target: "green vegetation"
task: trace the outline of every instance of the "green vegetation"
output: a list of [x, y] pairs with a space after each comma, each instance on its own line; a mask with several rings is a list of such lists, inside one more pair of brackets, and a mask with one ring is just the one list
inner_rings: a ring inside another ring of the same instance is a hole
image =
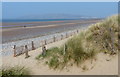
[[0, 72], [0, 76], [5, 77], [24, 77], [25, 75], [29, 75], [30, 73], [30, 71], [27, 71], [29, 70], [23, 67], [16, 66], [16, 67], [2, 68], [4, 69], [0, 70], [1, 74]]
[[[108, 54], [113, 54], [117, 53], [118, 49], [118, 22], [120, 22], [120, 20], [119, 20], [117, 15], [115, 16], [113, 16], [107, 19], [96, 24], [91, 25], [87, 30], [83, 31], [81, 31], [81, 33], [68, 40], [63, 46], [59, 48], [57, 47], [55, 47], [48, 49], [45, 56], [40, 55], [35, 58], [38, 60], [43, 60], [44, 58], [46, 65], [47, 63], [49, 67], [55, 69], [63, 69], [64, 67], [71, 66], [74, 64], [76, 64], [78, 66], [86, 60], [91, 59], [91, 60], [95, 59], [97, 53], [102, 52], [104, 52]], [[86, 69], [86, 67], [83, 67], [83, 69]]]

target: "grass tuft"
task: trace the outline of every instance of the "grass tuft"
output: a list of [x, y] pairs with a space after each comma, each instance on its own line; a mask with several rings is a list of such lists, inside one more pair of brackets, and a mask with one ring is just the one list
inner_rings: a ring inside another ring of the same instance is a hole
[[29, 75], [30, 73], [31, 72], [27, 69], [23, 67], [15, 66], [17, 67], [12, 67], [0, 69], [2, 70], [0, 72], [1, 72], [1, 76], [4, 77], [24, 77], [25, 75]]

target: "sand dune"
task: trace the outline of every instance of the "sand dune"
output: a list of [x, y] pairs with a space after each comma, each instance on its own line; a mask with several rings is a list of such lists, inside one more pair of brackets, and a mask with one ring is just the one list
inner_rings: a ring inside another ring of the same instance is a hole
[[[62, 71], [56, 70], [56, 71], [51, 69], [46, 65], [42, 62], [41, 61], [39, 62], [36, 60], [35, 59], [36, 56], [41, 53], [41, 48], [39, 48], [35, 50], [29, 52], [30, 57], [26, 59], [25, 60], [25, 55], [23, 55], [16, 57], [10, 56], [6, 56], [2, 57], [2, 60], [3, 64], [2, 62], [3, 67], [6, 66], [13, 66], [17, 65], [24, 66], [30, 70], [32, 75], [118, 75], [118, 56], [116, 55], [117, 56], [112, 56], [106, 55], [102, 53], [98, 54], [97, 57], [96, 61], [94, 60], [91, 65], [91, 61], [87, 61], [84, 63], [79, 67], [75, 66], [75, 65], [71, 67], [63, 69]], [[47, 45], [47, 48], [49, 48], [53, 47], [57, 45], [58, 47], [60, 46], [68, 40], [69, 38], [50, 44]], [[85, 70], [87, 71], [80, 69], [84, 66], [86, 66], [88, 70]]]

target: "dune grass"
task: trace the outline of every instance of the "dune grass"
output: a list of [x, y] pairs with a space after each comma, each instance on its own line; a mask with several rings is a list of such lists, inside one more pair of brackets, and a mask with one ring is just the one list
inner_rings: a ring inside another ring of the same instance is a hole
[[87, 30], [82, 31], [77, 35], [67, 41], [63, 46], [59, 47], [55, 47], [48, 49], [45, 56], [42, 56], [41, 54], [36, 57], [37, 60], [40, 60], [42, 57], [42, 60], [45, 60], [45, 62], [50, 68], [57, 69], [63, 69], [64, 67], [71, 66], [74, 64], [76, 64], [78, 66], [85, 61], [89, 59], [95, 59], [97, 53], [102, 52], [104, 52], [110, 54], [117, 53], [118, 49], [118, 24], [120, 21], [119, 19], [118, 21], [118, 16], [116, 15], [111, 17], [110, 17], [103, 21], [96, 24], [91, 25]]
[[27, 74], [27, 77], [30, 73], [31, 72], [27, 69], [23, 67], [17, 66], [13, 67], [9, 67], [7, 68], [5, 67], [0, 70], [1, 73], [0, 76], [5, 77], [25, 77]]
[[95, 45], [96, 45], [97, 49], [99, 46], [99, 51], [101, 51], [112, 54], [113, 53], [117, 51], [118, 51], [118, 30], [119, 32], [118, 27], [118, 23], [120, 23], [120, 20], [118, 20], [118, 16], [116, 15], [111, 17], [110, 17], [102, 22], [92, 25], [86, 32], [86, 36], [85, 34], [87, 40], [85, 41], [88, 41]]

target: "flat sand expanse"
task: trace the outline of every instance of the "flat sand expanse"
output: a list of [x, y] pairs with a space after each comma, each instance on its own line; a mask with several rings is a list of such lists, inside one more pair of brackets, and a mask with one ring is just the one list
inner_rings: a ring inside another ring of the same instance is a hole
[[[26, 59], [25, 60], [25, 56], [24, 54], [20, 56], [16, 57], [10, 56], [6, 56], [2, 57], [2, 63], [3, 67], [8, 66], [8, 67], [11, 66], [11, 67], [13, 66], [14, 67], [15, 65], [24, 66], [30, 70], [31, 71], [31, 75], [118, 75], [118, 58], [117, 54], [116, 56], [111, 56], [101, 53], [97, 55], [96, 60], [94, 60], [91, 64], [91, 61], [87, 61], [84, 63], [79, 67], [78, 67], [74, 65], [70, 67], [68, 67], [60, 71], [61, 70], [55, 70], [51, 69], [41, 61], [39, 62], [36, 60], [35, 59], [36, 56], [41, 53], [41, 48], [39, 48], [35, 50], [29, 52], [30, 57]], [[50, 48], [56, 46], [60, 47], [60, 46], [66, 42], [69, 38], [50, 44], [47, 45], [47, 48]], [[82, 70], [82, 66], [83, 67], [86, 66], [87, 68], [87, 70]]]
[[[52, 34], [57, 32], [61, 32], [69, 30], [76, 29], [86, 26], [88, 26], [93, 23], [95, 23], [101, 20], [89, 20], [81, 21], [75, 20], [77, 21], [71, 21], [67, 22], [69, 21], [57, 22], [41, 22], [37, 23], [39, 22], [34, 23], [36, 22], [32, 23], [34, 22], [30, 23], [18, 23], [20, 25], [20, 24], [23, 25], [21, 24], [26, 24], [26, 26], [26, 27], [21, 26], [22, 27], [18, 27], [10, 28], [2, 29], [2, 31], [0, 31], [2, 34], [2, 43], [10, 42], [13, 41], [17, 41], [22, 39], [26, 39], [30, 38], [37, 37], [45, 35]], [[16, 23], [12, 24], [8, 23], [7, 22], [6, 25], [16, 25], [17, 23], [15, 24]], [[27, 26], [29, 24], [33, 24], [33, 26]], [[5, 25], [6, 24], [4, 23], [2, 24]]]

